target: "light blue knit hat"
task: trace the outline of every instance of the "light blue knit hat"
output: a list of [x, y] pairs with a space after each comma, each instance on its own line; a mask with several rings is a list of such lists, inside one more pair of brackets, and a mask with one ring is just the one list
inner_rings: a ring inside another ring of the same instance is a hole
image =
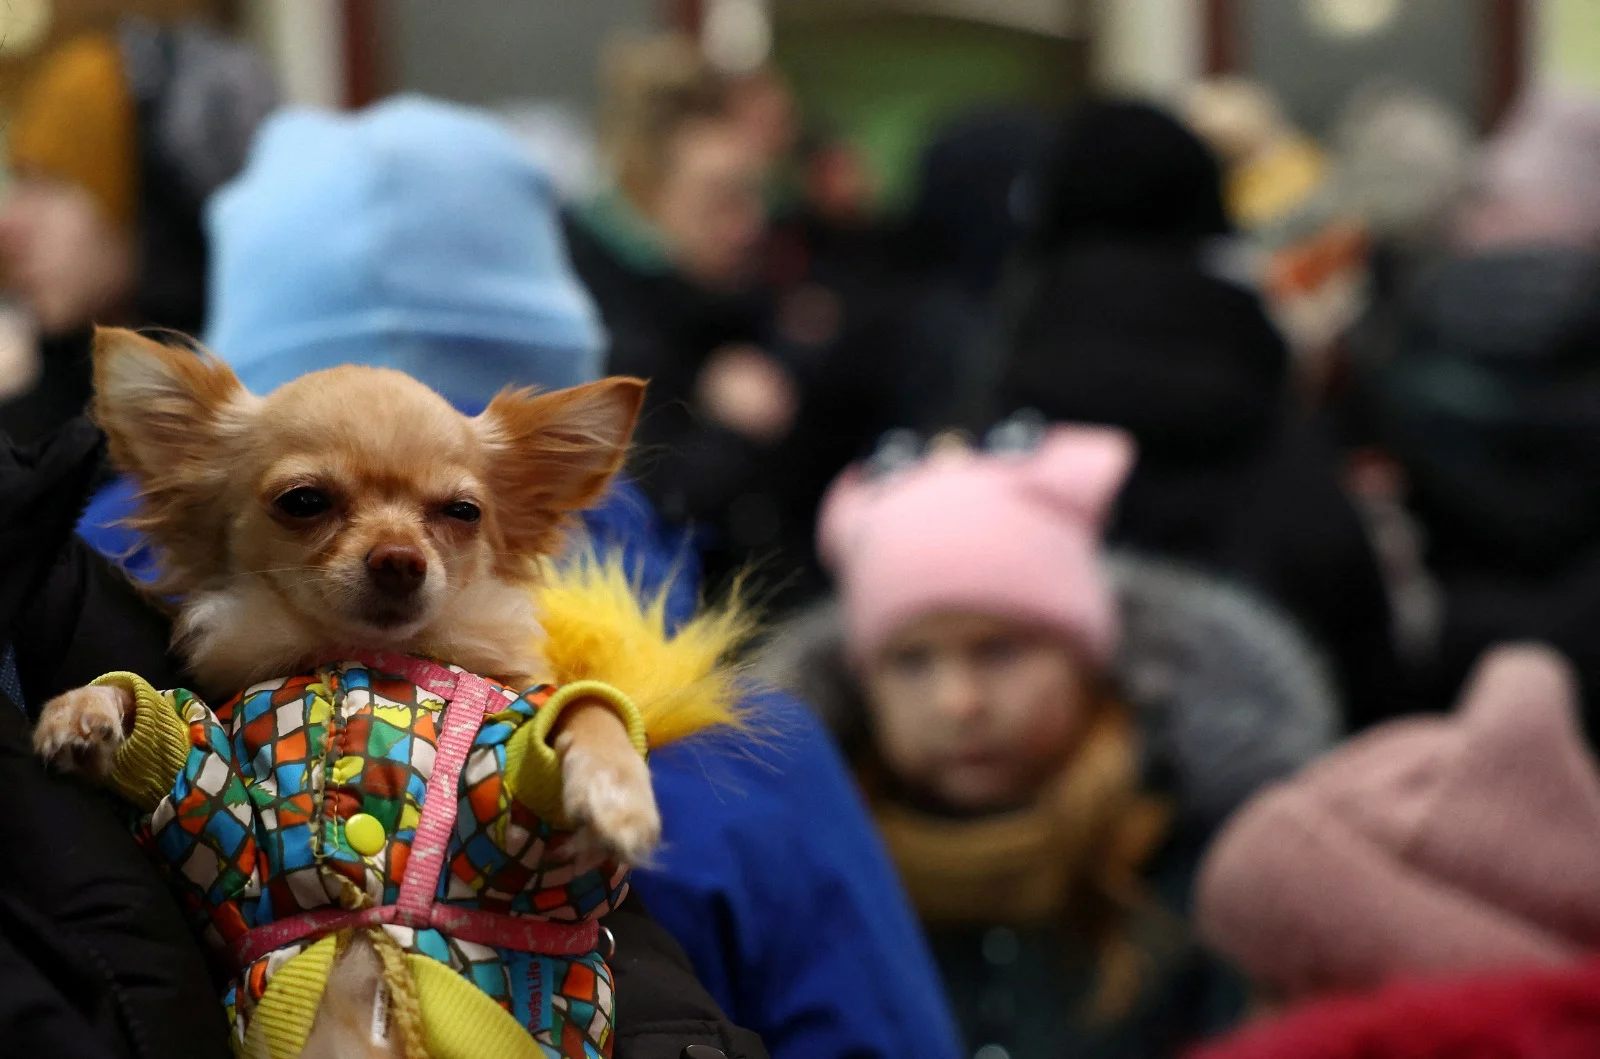
[[466, 411], [476, 411], [508, 383], [554, 389], [594, 379], [600, 371], [603, 332], [593, 303], [570, 269], [550, 182], [507, 130], [479, 111], [415, 97], [401, 97], [353, 115], [298, 108], [283, 110], [264, 124], [242, 173], [211, 200], [205, 217], [212, 250], [207, 345], [234, 368], [247, 387], [260, 394], [308, 372], [348, 362], [389, 367], [415, 375]]

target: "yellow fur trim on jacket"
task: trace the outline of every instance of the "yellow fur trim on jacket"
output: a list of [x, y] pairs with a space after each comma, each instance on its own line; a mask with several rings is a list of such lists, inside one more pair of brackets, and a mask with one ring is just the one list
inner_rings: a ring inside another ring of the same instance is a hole
[[650, 747], [658, 748], [712, 727], [745, 728], [739, 705], [746, 690], [732, 658], [755, 631], [755, 618], [736, 597], [725, 606], [704, 608], [670, 636], [666, 629], [666, 589], [646, 597], [626, 570], [621, 553], [597, 554], [592, 547], [582, 546], [566, 557], [546, 564], [541, 583], [533, 588], [544, 636], [541, 650], [557, 686], [592, 680], [605, 682], [630, 698], [642, 716]]

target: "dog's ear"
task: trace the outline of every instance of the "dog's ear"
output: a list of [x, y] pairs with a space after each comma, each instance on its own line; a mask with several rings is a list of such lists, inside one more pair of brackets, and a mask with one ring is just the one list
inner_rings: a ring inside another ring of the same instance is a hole
[[195, 464], [216, 466], [214, 445], [229, 429], [238, 429], [237, 416], [249, 404], [249, 396], [227, 365], [202, 351], [165, 345], [129, 330], [118, 328], [96, 328], [93, 353], [94, 389], [93, 416], [108, 436], [111, 457], [119, 467], [141, 481]]
[[550, 553], [563, 515], [595, 503], [623, 464], [644, 395], [645, 383], [632, 378], [612, 378], [539, 396], [523, 389], [500, 393], [477, 420], [490, 450], [487, 485], [494, 500], [498, 523], [510, 551], [523, 558]]
[[132, 477], [140, 492], [140, 511], [131, 522], [148, 533], [164, 554], [168, 585], [176, 590], [189, 587], [221, 562], [221, 519], [227, 517], [218, 498], [228, 481], [230, 461], [220, 458], [223, 444], [247, 427], [257, 403], [226, 365], [202, 351], [164, 345], [126, 329], [98, 328], [95, 335], [93, 416], [107, 435], [112, 462]]

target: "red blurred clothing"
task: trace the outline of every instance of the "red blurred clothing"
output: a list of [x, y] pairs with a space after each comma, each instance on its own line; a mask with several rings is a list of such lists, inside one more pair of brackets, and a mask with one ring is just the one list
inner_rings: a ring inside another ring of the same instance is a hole
[[1572, 969], [1515, 973], [1493, 977], [1395, 984], [1373, 993], [1332, 998], [1314, 1002], [1194, 1052], [1189, 1059], [1591, 1059], [1600, 1055], [1600, 960], [1591, 960]]

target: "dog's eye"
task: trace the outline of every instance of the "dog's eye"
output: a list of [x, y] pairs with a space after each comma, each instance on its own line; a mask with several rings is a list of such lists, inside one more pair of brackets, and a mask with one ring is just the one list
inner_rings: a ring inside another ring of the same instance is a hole
[[470, 523], [477, 522], [481, 516], [481, 512], [478, 506], [468, 501], [455, 501], [443, 507], [443, 514], [447, 517], [460, 521]]
[[332, 508], [332, 500], [324, 491], [310, 487], [298, 487], [278, 497], [275, 504], [279, 511], [293, 519], [311, 519], [326, 513]]

